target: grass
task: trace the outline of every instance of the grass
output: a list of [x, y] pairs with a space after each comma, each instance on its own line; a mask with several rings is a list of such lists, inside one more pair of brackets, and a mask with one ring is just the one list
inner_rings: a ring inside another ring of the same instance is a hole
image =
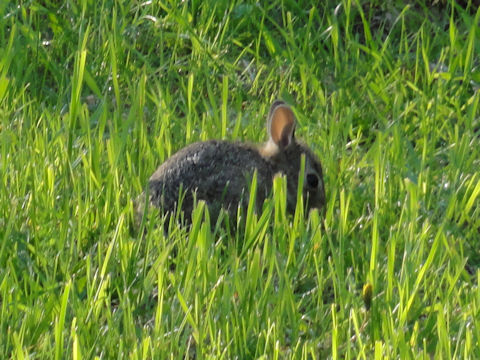
[[[480, 12], [468, 1], [461, 6], [450, 0], [432, 5], [424, 2], [311, 1], [232, 2], [226, 1], [81, 1], [23, 0], [18, 3], [3, 2], [0, 9], [0, 352], [9, 358], [106, 358], [256, 358], [343, 359], [362, 358], [480, 358], [480, 143], [479, 90]], [[284, 208], [285, 184], [277, 179], [274, 197], [265, 204], [263, 213], [247, 212], [234, 233], [220, 225], [210, 229], [203, 203], [195, 210], [191, 229], [173, 226], [167, 239], [153, 213], [144, 224], [149, 229], [142, 240], [134, 226], [133, 201], [143, 190], [149, 175], [173, 152], [193, 141], [217, 138], [261, 142], [265, 137], [265, 119], [271, 101], [281, 97], [295, 106], [299, 124], [297, 132], [319, 156], [323, 164], [328, 202], [324, 214], [286, 216]], [[372, 290], [371, 307], [362, 298], [363, 288]]]

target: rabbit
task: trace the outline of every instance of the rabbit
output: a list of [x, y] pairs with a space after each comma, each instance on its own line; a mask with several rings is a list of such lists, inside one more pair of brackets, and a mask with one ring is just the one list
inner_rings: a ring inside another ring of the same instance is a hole
[[[298, 180], [301, 163], [301, 155], [305, 153], [305, 171], [303, 193], [307, 210], [314, 208], [321, 210], [325, 203], [325, 191], [321, 163], [311, 150], [294, 136], [296, 121], [293, 111], [285, 102], [276, 99], [271, 106], [267, 121], [268, 140], [262, 147], [245, 143], [214, 140], [194, 143], [180, 150], [164, 162], [149, 179], [148, 190], [150, 204], [159, 208], [164, 213], [171, 213], [175, 211], [182, 193], [181, 209], [184, 213], [184, 220], [189, 221], [196, 200], [204, 200], [209, 209], [212, 218], [218, 215], [221, 208], [231, 215], [235, 215], [239, 205], [246, 209], [249, 199], [249, 187], [253, 173], [257, 171], [257, 197], [256, 208], [260, 209], [265, 199], [272, 191], [274, 177], [278, 174], [286, 175], [287, 191], [287, 212], [293, 213], [296, 207]], [[143, 215], [143, 205], [140, 209]]]

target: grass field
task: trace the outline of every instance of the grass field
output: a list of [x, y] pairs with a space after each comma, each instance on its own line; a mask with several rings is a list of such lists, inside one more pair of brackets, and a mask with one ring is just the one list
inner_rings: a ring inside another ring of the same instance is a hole
[[[480, 358], [480, 27], [480, 12], [468, 2], [442, 1], [431, 6], [418, 2], [273, 0], [269, 2], [203, 1], [19, 0], [0, 4], [0, 355], [17, 359], [166, 358], [229, 359]], [[153, 213], [143, 222], [148, 231], [139, 231], [134, 225], [134, 203], [154, 169], [179, 148], [195, 141], [213, 138], [261, 142], [266, 138], [265, 121], [272, 100], [282, 98], [293, 105], [298, 116], [297, 136], [305, 140], [322, 160], [328, 201], [324, 214], [285, 216], [283, 182], [278, 180], [274, 197], [266, 202], [263, 213], [248, 212], [233, 232], [223, 224], [210, 228], [202, 205], [195, 210], [192, 228], [172, 227], [167, 238]]]

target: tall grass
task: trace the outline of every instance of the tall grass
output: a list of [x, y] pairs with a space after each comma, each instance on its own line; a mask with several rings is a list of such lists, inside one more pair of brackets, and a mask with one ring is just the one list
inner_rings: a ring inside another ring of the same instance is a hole
[[[313, 1], [232, 2], [222, 1], [145, 1], [19, 1], [0, 4], [0, 352], [7, 358], [133, 358], [304, 358], [480, 358], [480, 205], [479, 29], [480, 13], [470, 1], [460, 6], [454, 0], [435, 4], [421, 2]], [[225, 222], [212, 220], [204, 203], [198, 203], [189, 229], [172, 222], [166, 236], [158, 213], [149, 210], [141, 232], [134, 225], [134, 203], [154, 169], [179, 148], [195, 141], [216, 138], [260, 142], [265, 138], [265, 121], [270, 102], [279, 97], [294, 105], [298, 120], [297, 135], [310, 144], [323, 163], [327, 196], [324, 214], [285, 213], [285, 180], [275, 179], [274, 194], [259, 213], [244, 208], [234, 230]]]

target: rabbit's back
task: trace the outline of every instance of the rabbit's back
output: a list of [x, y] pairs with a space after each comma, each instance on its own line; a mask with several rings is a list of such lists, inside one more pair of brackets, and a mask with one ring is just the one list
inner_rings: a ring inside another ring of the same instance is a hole
[[257, 170], [258, 183], [257, 196], [260, 204], [268, 194], [269, 190], [267, 185], [273, 176], [270, 164], [260, 155], [257, 149], [246, 144], [212, 140], [211, 141], [195, 143], [180, 150], [164, 162], [151, 177], [149, 181], [150, 203], [167, 212], [172, 212], [176, 208], [180, 193], [184, 193], [182, 208], [188, 218], [194, 206], [194, 199], [206, 201], [211, 211], [217, 212], [222, 207], [228, 210], [235, 210], [239, 203], [247, 204], [248, 200], [248, 189], [253, 172]]

